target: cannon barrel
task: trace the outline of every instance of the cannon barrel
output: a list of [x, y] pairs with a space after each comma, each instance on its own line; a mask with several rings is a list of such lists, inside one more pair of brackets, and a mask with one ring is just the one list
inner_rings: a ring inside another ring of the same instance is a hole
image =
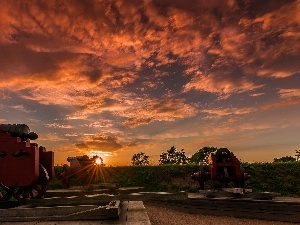
[[222, 162], [223, 159], [227, 159], [227, 160], [231, 158], [231, 152], [226, 148], [221, 148], [217, 149], [214, 153], [214, 154], [216, 158], [217, 162]]
[[0, 124], [0, 131], [9, 133], [10, 135], [14, 137], [18, 137], [21, 138], [22, 141], [26, 141], [27, 139], [34, 140], [38, 138], [38, 135], [35, 133], [30, 131], [29, 127], [25, 124]]

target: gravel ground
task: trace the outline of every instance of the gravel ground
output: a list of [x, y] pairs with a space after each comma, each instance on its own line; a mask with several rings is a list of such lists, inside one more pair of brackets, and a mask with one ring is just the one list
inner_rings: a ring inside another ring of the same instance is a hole
[[248, 219], [242, 219], [230, 217], [210, 216], [206, 215], [192, 214], [185, 213], [172, 210], [161, 207], [159, 207], [143, 202], [152, 225], [215, 225], [213, 224], [220, 225], [248, 225], [246, 224], [253, 225], [290, 225], [295, 223], [280, 222], [274, 221], [268, 221]]

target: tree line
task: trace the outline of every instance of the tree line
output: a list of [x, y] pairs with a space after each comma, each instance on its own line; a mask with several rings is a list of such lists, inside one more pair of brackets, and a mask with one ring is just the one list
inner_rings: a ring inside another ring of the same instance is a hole
[[[215, 151], [218, 149], [215, 147], [204, 147], [199, 150], [190, 157], [190, 158], [185, 155], [185, 153], [184, 149], [179, 150], [174, 146], [172, 146], [172, 147], [165, 152], [165, 151], [162, 152], [158, 161], [160, 165], [165, 164], [178, 164], [180, 165], [192, 163], [198, 163], [201, 161], [207, 163], [207, 160], [210, 153]], [[131, 162], [132, 165], [149, 165], [150, 163], [150, 157], [143, 152], [141, 152], [133, 155]]]
[[[190, 158], [185, 155], [185, 153], [184, 149], [178, 150], [176, 147], [172, 146], [172, 147], [165, 152], [165, 151], [162, 152], [158, 161], [160, 165], [167, 164], [176, 164], [180, 165], [187, 164], [198, 164], [199, 162], [203, 162], [204, 164], [208, 164], [208, 158], [210, 154], [211, 153], [217, 150], [217, 147], [207, 147], [207, 146], [200, 149], [191, 156]], [[134, 166], [143, 165], [149, 165], [150, 163], [150, 157], [143, 152], [141, 152], [133, 155], [131, 161], [131, 165], [136, 165]], [[295, 150], [295, 153], [296, 151], [295, 157], [290, 156], [286, 156], [279, 158], [275, 158], [274, 157], [273, 162], [287, 162], [300, 161], [300, 150]]]

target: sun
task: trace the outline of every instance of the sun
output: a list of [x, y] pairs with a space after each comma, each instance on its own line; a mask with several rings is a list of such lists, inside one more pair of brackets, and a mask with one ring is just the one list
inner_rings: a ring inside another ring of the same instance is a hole
[[102, 162], [100, 158], [98, 158], [95, 160], [95, 164], [99, 165], [103, 163]]
[[105, 166], [104, 162], [106, 162], [107, 158], [108, 157], [113, 155], [109, 152], [106, 152], [99, 150], [92, 149], [90, 150], [86, 153], [92, 160], [93, 158], [94, 165], [98, 165]]

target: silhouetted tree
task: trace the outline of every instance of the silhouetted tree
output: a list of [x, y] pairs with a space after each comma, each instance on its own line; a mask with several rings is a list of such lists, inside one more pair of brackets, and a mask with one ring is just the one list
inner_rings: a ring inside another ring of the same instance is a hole
[[134, 154], [131, 160], [132, 165], [149, 165], [149, 155], [148, 157], [145, 153], [141, 152], [140, 153]]
[[211, 153], [217, 150], [217, 147], [204, 147], [202, 148], [192, 155], [192, 156], [189, 161], [191, 162], [189, 163], [194, 163], [198, 164], [199, 162], [203, 162], [204, 164], [208, 164], [208, 158], [210, 154]]
[[274, 162], [291, 162], [296, 161], [296, 158], [295, 158], [291, 156], [286, 156], [284, 157], [278, 158], [274, 158]]
[[300, 150], [295, 150], [296, 154], [295, 155], [297, 161], [299, 161], [300, 159]]
[[173, 146], [166, 152], [163, 152], [160, 156], [159, 163], [162, 164], [187, 164], [188, 162], [188, 157], [186, 157], [184, 150], [185, 149], [183, 149], [179, 151]]

